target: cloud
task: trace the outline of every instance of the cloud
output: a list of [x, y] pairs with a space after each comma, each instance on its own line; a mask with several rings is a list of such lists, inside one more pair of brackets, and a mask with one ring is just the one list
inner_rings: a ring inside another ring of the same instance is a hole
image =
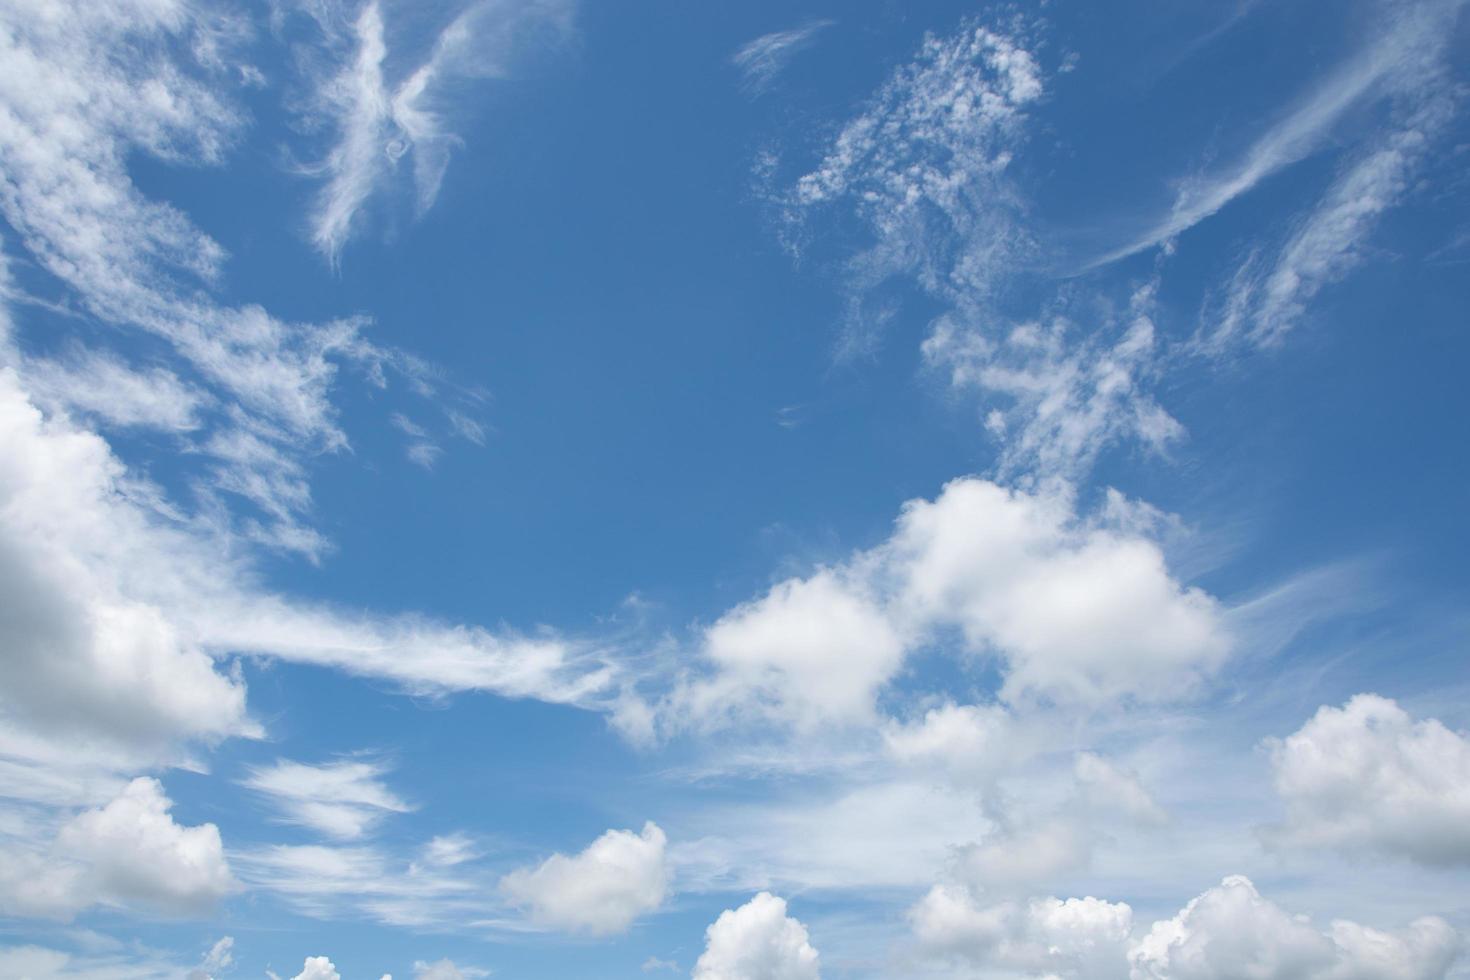
[[983, 906], [967, 888], [941, 884], [933, 888], [907, 913], [921, 954], [934, 960], [1060, 978], [1120, 978], [1132, 926], [1132, 909], [1125, 903], [1111, 903], [1095, 898], [1042, 898], [1023, 903], [1008, 901]]
[[765, 34], [741, 46], [731, 57], [731, 63], [742, 72], [742, 87], [750, 94], [759, 95], [768, 89], [777, 77], [800, 51], [810, 46], [818, 33], [835, 23], [829, 20], [816, 20], [797, 28]]
[[792, 720], [800, 727], [812, 727], [826, 722], [860, 720], [871, 717], [874, 693], [900, 667], [905, 641], [860, 582], [845, 581], [839, 573], [824, 569], [809, 578], [783, 581], [760, 599], [729, 611], [704, 633], [704, 655], [717, 668], [717, 681], [693, 689], [688, 710], [713, 722], [722, 703], [743, 710], [759, 710]]
[[1121, 769], [1109, 760], [1090, 752], [1082, 752], [1077, 755], [1075, 763], [1075, 776], [1082, 790], [1083, 798], [1091, 809], [1098, 811], [1114, 810], [1140, 823], [1158, 825], [1167, 822], [1168, 816], [1144, 787], [1135, 773]]
[[252, 767], [243, 785], [272, 799], [287, 822], [310, 828], [332, 837], [349, 840], [361, 837], [368, 832], [388, 813], [408, 813], [411, 807], [390, 791], [379, 779], [387, 770], [383, 764], [345, 761], [314, 766], [286, 760], [279, 760], [270, 767]]
[[215, 942], [197, 967], [188, 974], [187, 980], [214, 980], [215, 976], [230, 968], [234, 961], [233, 953], [234, 941], [232, 937], [226, 936]]
[[1325, 934], [1304, 917], [1293, 915], [1261, 896], [1247, 878], [1233, 875], [1189, 902], [1174, 918], [1155, 923], [1150, 931], [1129, 950], [1130, 980], [1223, 980], [1246, 977], [1268, 980], [1439, 980], [1445, 976], [1460, 948], [1459, 936], [1444, 920], [1432, 917], [1418, 919], [1403, 931], [1388, 933], [1344, 920], [1335, 921]]
[[64, 824], [47, 849], [15, 848], [0, 863], [0, 902], [9, 914], [67, 919], [77, 912], [98, 904], [187, 916], [202, 914], [239, 888], [227, 863], [218, 829], [211, 823], [188, 828], [175, 822], [169, 812], [172, 804], [156, 779], [138, 778], [129, 783], [115, 799], [100, 808], [83, 811]]
[[377, 846], [274, 845], [241, 852], [235, 857], [242, 876], [250, 885], [276, 893], [300, 914], [320, 919], [336, 918], [349, 913], [364, 915], [386, 926], [417, 927], [457, 925], [487, 912], [491, 906], [484, 896], [489, 884], [475, 876], [455, 873], [448, 868], [397, 859]]
[[926, 711], [921, 719], [907, 723], [892, 721], [885, 723], [883, 733], [885, 748], [894, 760], [907, 767], [937, 769], [958, 782], [979, 785], [987, 783], [1028, 753], [1025, 734], [1018, 730], [1009, 711], [1000, 705], [957, 705], [948, 703]]
[[62, 359], [31, 359], [23, 367], [25, 385], [39, 404], [50, 412], [71, 411], [96, 419], [106, 426], [124, 429], [142, 428], [183, 433], [197, 430], [203, 423], [200, 414], [212, 402], [208, 394], [182, 380], [165, 367], [136, 368], [122, 361], [116, 354], [80, 349]]
[[1038, 696], [1057, 701], [1095, 703], [1118, 699], [1167, 700], [1188, 692], [1221, 661], [1227, 647], [1215, 601], [1198, 590], [1183, 588], [1170, 577], [1161, 549], [1147, 538], [1122, 528], [1077, 519], [1068, 493], [1009, 491], [987, 480], [953, 480], [936, 500], [906, 503], [893, 538], [883, 547], [884, 559], [894, 575], [904, 615], [926, 623], [958, 625], [975, 653], [993, 652], [1006, 664], [1002, 698], [1015, 701]]
[[342, 980], [331, 960], [324, 956], [312, 956], [305, 959], [302, 970], [291, 980]]
[[639, 835], [627, 830], [609, 830], [577, 855], [554, 854], [534, 868], [517, 869], [501, 879], [500, 890], [513, 904], [529, 909], [533, 922], [555, 929], [603, 936], [625, 931], [637, 917], [661, 906], [668, 888], [670, 872], [665, 859], [666, 837], [661, 829], [649, 821]]
[[1373, 852], [1403, 857], [1429, 866], [1470, 866], [1470, 740], [1433, 719], [1415, 720], [1394, 701], [1371, 694], [1358, 694], [1340, 708], [1324, 706], [1300, 730], [1282, 740], [1269, 742], [1275, 787], [1288, 810], [1284, 824], [1266, 829], [1267, 839], [1279, 847], [1333, 847], [1352, 853]]
[[1303, 159], [1318, 148], [1349, 111], [1365, 101], [1395, 95], [1423, 84], [1439, 61], [1462, 0], [1433, 0], [1427, 3], [1407, 3], [1384, 0], [1377, 23], [1383, 26], [1364, 50], [1341, 67], [1249, 147], [1240, 159], [1221, 171], [1184, 180], [1168, 216], [1134, 240], [1091, 262], [1092, 267], [1116, 260], [1165, 242], [1213, 215], [1276, 172]]
[[877, 693], [898, 673], [908, 655], [958, 631], [960, 654], [997, 662], [1003, 670], [1000, 700], [1013, 704], [1036, 702], [1078, 705], [1167, 701], [1189, 696], [1224, 660], [1230, 645], [1216, 600], [1173, 580], [1161, 549], [1115, 506], [1087, 519], [1075, 514], [1073, 492], [1063, 484], [1032, 492], [1006, 489], [990, 481], [967, 477], [950, 482], [936, 499], [906, 502], [890, 540], [841, 564], [777, 584], [761, 599], [736, 607], [703, 632], [703, 675], [685, 679], [663, 705], [665, 726], [692, 724], [712, 727], [761, 717], [801, 728], [872, 721]]
[[1159, 347], [1151, 311], [1154, 290], [1150, 287], [1135, 291], [1124, 327], [1115, 331], [1110, 324], [1095, 324], [1088, 335], [1066, 317], [1017, 325], [998, 340], [952, 313], [939, 317], [920, 348], [927, 364], [945, 374], [953, 390], [975, 392], [990, 409], [985, 427], [1003, 448], [997, 467], [1000, 475], [1025, 482], [1052, 477], [1079, 478], [1090, 470], [1103, 450], [1132, 437], [1159, 454], [1184, 436], [1184, 428], [1159, 405], [1145, 386], [1158, 374]]
[[471, 967], [459, 966], [447, 958], [432, 962], [418, 961], [414, 963], [414, 980], [469, 980], [490, 975], [489, 971]]
[[23, 978], [27, 980], [176, 980], [182, 973], [178, 964], [151, 952], [134, 950], [98, 951], [71, 953], [35, 945], [0, 946], [0, 976]]
[[417, 213], [425, 213], [436, 199], [453, 148], [458, 141], [435, 106], [445, 100], [445, 90], [454, 80], [507, 78], [531, 48], [570, 32], [573, 4], [559, 0], [483, 0], [470, 4], [438, 33], [425, 60], [400, 77], [390, 80], [386, 67], [390, 53], [383, 8], [375, 0], [362, 4], [353, 18], [341, 4], [330, 3], [307, 9], [326, 35], [329, 47], [351, 51], [336, 68], [317, 77], [309, 114], [331, 123], [337, 140], [324, 159], [310, 170], [326, 178], [311, 219], [314, 245], [334, 263], [354, 231], [363, 208], [374, 192], [408, 159], [412, 166]]
[[788, 915], [786, 901], [767, 892], [761, 892], [739, 908], [724, 911], [706, 930], [706, 948], [695, 965], [693, 980], [819, 980], [819, 953], [809, 943], [806, 928], [800, 921]]
[[895, 276], [911, 277], [927, 292], [947, 302], [964, 303], [968, 316], [992, 296], [996, 281], [1028, 256], [1033, 245], [1016, 218], [1019, 199], [1004, 177], [1020, 139], [1026, 109], [1044, 94], [1039, 64], [1021, 41], [971, 22], [950, 38], [927, 37], [913, 61], [895, 72], [861, 113], [843, 127], [816, 168], [798, 179], [784, 201], [788, 221], [800, 226], [838, 203], [847, 203], [875, 237], [874, 244], [848, 264], [850, 294], [844, 343], [849, 353], [870, 350], [889, 312], [878, 288]]

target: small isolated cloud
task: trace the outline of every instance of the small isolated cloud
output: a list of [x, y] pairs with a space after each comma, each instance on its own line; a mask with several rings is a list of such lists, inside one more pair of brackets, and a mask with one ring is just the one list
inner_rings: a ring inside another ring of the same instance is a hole
[[793, 29], [769, 33], [750, 41], [735, 52], [730, 61], [742, 72], [742, 86], [748, 94], [757, 95], [767, 90], [777, 77], [800, 51], [810, 46], [818, 33], [835, 23], [829, 20], [817, 20]]
[[534, 868], [515, 870], [501, 879], [500, 889], [512, 903], [528, 909], [533, 922], [552, 928], [595, 935], [606, 935], [625, 931], [637, 917], [660, 907], [667, 891], [670, 872], [665, 859], [666, 836], [658, 826], [649, 821], [639, 835], [627, 830], [609, 830], [577, 855], [569, 856], [556, 853]]
[[1288, 809], [1284, 823], [1266, 830], [1267, 839], [1278, 846], [1334, 847], [1351, 853], [1372, 852], [1394, 855], [1432, 866], [1470, 866], [1470, 740], [1434, 719], [1415, 720], [1393, 700], [1370, 694], [1357, 695], [1340, 708], [1324, 706], [1301, 729], [1283, 740], [1269, 742], [1276, 790]]
[[490, 976], [489, 971], [477, 968], [458, 965], [446, 958], [431, 962], [420, 961], [414, 962], [414, 980], [470, 980]]
[[819, 980], [819, 955], [809, 942], [806, 927], [798, 920], [788, 915], [786, 900], [763, 891], [739, 908], [724, 911], [706, 930], [706, 948], [695, 965], [693, 980]]
[[1450, 924], [1437, 917], [1421, 918], [1398, 932], [1387, 932], [1343, 920], [1334, 921], [1325, 933], [1303, 916], [1291, 914], [1260, 895], [1249, 879], [1234, 875], [1192, 900], [1174, 918], [1158, 922], [1128, 952], [1131, 980], [1234, 980], [1247, 976], [1259, 980], [1337, 980], [1341, 978], [1382, 978], [1386, 980], [1442, 980], [1460, 950], [1460, 938]]
[[252, 767], [243, 785], [267, 797], [280, 811], [284, 820], [339, 839], [355, 839], [363, 836], [388, 814], [409, 812], [412, 808], [389, 790], [380, 778], [387, 770], [382, 763], [346, 761], [317, 765], [310, 765], [287, 760], [279, 760], [270, 767]]

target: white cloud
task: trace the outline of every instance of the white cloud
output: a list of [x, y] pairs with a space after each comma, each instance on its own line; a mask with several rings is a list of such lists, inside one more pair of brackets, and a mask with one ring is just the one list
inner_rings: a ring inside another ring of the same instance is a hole
[[1260, 980], [1441, 980], [1459, 951], [1459, 936], [1442, 918], [1421, 918], [1402, 931], [1389, 933], [1340, 919], [1325, 934], [1304, 917], [1290, 914], [1260, 895], [1248, 879], [1235, 875], [1190, 901], [1173, 919], [1160, 921], [1128, 951], [1132, 980], [1233, 980], [1245, 976]]
[[234, 962], [233, 950], [234, 942], [233, 937], [225, 936], [215, 942], [197, 967], [189, 973], [187, 980], [213, 980], [217, 975], [230, 968]]
[[1115, 810], [1142, 824], [1161, 824], [1167, 822], [1168, 816], [1143, 786], [1136, 773], [1122, 769], [1107, 759], [1090, 752], [1082, 752], [1077, 755], [1074, 769], [1083, 800], [1094, 811]]
[[291, 980], [342, 980], [331, 960], [324, 956], [312, 956], [306, 958], [302, 970]]
[[490, 976], [489, 971], [471, 967], [459, 966], [447, 958], [432, 962], [419, 961], [414, 963], [414, 980], [471, 980], [475, 978]]
[[970, 890], [953, 885], [938, 885], [907, 913], [921, 952], [925, 957], [977, 967], [987, 967], [1057, 978], [1121, 978], [1132, 927], [1132, 910], [1127, 904], [1107, 902], [1093, 897], [1065, 899], [1042, 898], [1023, 903], [1008, 901], [982, 905]]
[[997, 277], [1030, 253], [1031, 241], [1015, 219], [1018, 199], [1003, 177], [1021, 137], [1025, 109], [1043, 96], [1042, 76], [1036, 60], [1020, 40], [971, 23], [949, 38], [927, 37], [913, 61], [895, 72], [862, 113], [844, 126], [815, 170], [799, 178], [787, 201], [791, 221], [810, 220], [820, 208], [847, 201], [876, 236], [874, 245], [852, 262], [846, 345], [851, 350], [867, 350], [888, 313], [882, 297], [868, 295], [892, 276], [911, 276], [929, 293], [972, 309], [988, 297]]
[[375, 0], [361, 5], [344, 37], [339, 26], [350, 16], [335, 2], [308, 9], [326, 34], [329, 47], [350, 50], [351, 56], [316, 80], [311, 112], [332, 122], [337, 140], [323, 161], [311, 170], [326, 177], [313, 217], [313, 241], [334, 262], [353, 233], [365, 204], [378, 187], [390, 178], [406, 157], [412, 166], [417, 210], [421, 215], [434, 204], [456, 139], [435, 104], [443, 101], [445, 84], [457, 78], [507, 78], [529, 49], [570, 31], [573, 4], [559, 0], [483, 0], [470, 4], [438, 33], [427, 56], [412, 70], [391, 81], [386, 68], [390, 53], [383, 8]]
[[34, 945], [0, 946], [0, 976], [19, 978], [23, 980], [177, 980], [181, 972], [179, 965], [155, 954], [135, 951], [71, 953]]
[[279, 759], [272, 767], [251, 769], [244, 785], [271, 798], [281, 810], [287, 822], [311, 828], [329, 836], [341, 839], [356, 839], [368, 832], [388, 813], [407, 813], [412, 808], [389, 790], [379, 777], [387, 771], [385, 766], [377, 763], [345, 761], [315, 766]]
[[[1230, 648], [1218, 604], [1209, 595], [1174, 581], [1159, 545], [1140, 531], [1116, 499], [1090, 520], [1076, 515], [1071, 488], [1056, 483], [1035, 492], [1009, 490], [989, 481], [966, 477], [950, 482], [936, 499], [908, 501], [888, 542], [805, 578], [783, 581], [758, 601], [736, 607], [703, 633], [703, 675], [685, 679], [665, 703], [665, 725], [718, 725], [766, 718], [801, 728], [872, 721], [877, 693], [898, 673], [908, 655], [959, 630], [964, 655], [997, 661], [1004, 671], [1001, 700], [1013, 704], [1040, 702], [1073, 705], [1169, 701], [1189, 696], [1221, 663]], [[922, 751], [922, 735], [894, 732], [899, 750]], [[937, 724], [980, 723], [973, 717], [935, 717]]]
[[534, 868], [517, 869], [501, 879], [500, 889], [512, 903], [529, 909], [533, 921], [544, 926], [572, 932], [606, 935], [625, 931], [637, 917], [661, 906], [668, 888], [670, 872], [665, 859], [666, 837], [661, 829], [649, 821], [639, 835], [627, 830], [609, 830], [577, 855], [554, 854]]
[[1116, 699], [1167, 700], [1185, 695], [1220, 663], [1228, 647], [1215, 601], [1197, 589], [1182, 588], [1169, 574], [1161, 548], [1144, 536], [1117, 527], [1078, 520], [1067, 492], [1041, 491], [1032, 495], [973, 478], [952, 481], [935, 501], [910, 500], [883, 552], [896, 580], [903, 615], [926, 623], [959, 625], [973, 651], [997, 655], [1007, 668], [1001, 695], [1012, 702], [1037, 697], [1063, 702], [1098, 703]]
[[1025, 735], [1015, 725], [1009, 711], [998, 705], [981, 706], [945, 704], [928, 710], [922, 718], [911, 723], [887, 722], [883, 730], [885, 748], [892, 758], [905, 766], [935, 768], [962, 782], [982, 785], [1029, 753]]
[[105, 425], [122, 428], [138, 427], [187, 433], [203, 425], [199, 414], [211, 403], [208, 395], [164, 367], [135, 368], [114, 355], [93, 350], [78, 350], [68, 357], [49, 360], [31, 359], [22, 366], [26, 387], [41, 406], [51, 412], [71, 410], [99, 420]]
[[[1169, 216], [1134, 240], [1094, 261], [1093, 265], [1107, 263], [1164, 242], [1212, 216], [1267, 177], [1315, 152], [1349, 111], [1364, 101], [1401, 94], [1431, 81], [1447, 40], [1462, 0], [1409, 3], [1384, 0], [1376, 23], [1381, 25], [1362, 52], [1331, 74], [1323, 83], [1251, 145], [1237, 162], [1220, 171], [1183, 181]], [[1378, 210], [1372, 202], [1359, 201], [1355, 208], [1363, 211]], [[1344, 198], [1340, 203], [1347, 208], [1355, 206]], [[1351, 239], [1338, 245], [1351, 248]], [[1348, 183], [1361, 182], [1361, 178], [1349, 178]]]
[[766, 90], [799, 52], [811, 44], [819, 32], [832, 25], [832, 21], [821, 20], [811, 22], [797, 28], [765, 34], [741, 46], [731, 57], [731, 62], [742, 72], [744, 89], [754, 95]]
[[175, 822], [169, 812], [172, 804], [156, 780], [138, 777], [104, 807], [84, 811], [64, 824], [49, 847], [11, 849], [0, 864], [0, 902], [9, 914], [64, 918], [97, 904], [182, 915], [202, 914], [239, 887], [227, 863], [218, 829], [211, 823], [188, 828]]
[[1280, 846], [1334, 847], [1353, 853], [1370, 851], [1406, 857], [1425, 865], [1470, 865], [1470, 739], [1433, 719], [1416, 721], [1393, 700], [1361, 693], [1339, 708], [1324, 706], [1298, 732], [1270, 744], [1275, 786], [1288, 811], [1285, 823], [1267, 830], [1268, 839]]
[[694, 980], [819, 980], [819, 953], [811, 946], [805, 926], [798, 920], [788, 915], [786, 901], [767, 892], [761, 892], [744, 905], [724, 912], [708, 927], [706, 949], [698, 960], [693, 973]]
[[762, 598], [729, 611], [704, 633], [704, 656], [717, 668], [716, 680], [691, 688], [687, 710], [707, 724], [718, 724], [723, 711], [763, 711], [807, 728], [828, 722], [871, 719], [875, 691], [896, 673], [904, 653], [904, 640], [863, 586], [832, 570], [823, 570], [810, 577], [781, 582]]
[[939, 318], [921, 347], [926, 362], [944, 373], [955, 390], [973, 390], [990, 407], [985, 427], [1003, 448], [998, 468], [1001, 475], [1031, 479], [1059, 476], [1075, 479], [1091, 469], [1102, 450], [1129, 437], [1160, 454], [1185, 434], [1183, 429], [1144, 388], [1157, 372], [1157, 343], [1151, 314], [1152, 287], [1136, 291], [1127, 323], [1113, 340], [1105, 328], [1081, 339], [1076, 325], [1060, 317], [1047, 324], [1025, 323], [1010, 329], [1002, 339], [994, 340], [972, 322], [952, 314]]
[[491, 905], [483, 895], [491, 886], [476, 877], [451, 873], [448, 869], [410, 861], [401, 861], [376, 846], [277, 845], [239, 853], [235, 859], [243, 878], [253, 886], [277, 893], [298, 913], [320, 919], [331, 919], [358, 913], [385, 925], [401, 927], [440, 927], [463, 923], [488, 912]]

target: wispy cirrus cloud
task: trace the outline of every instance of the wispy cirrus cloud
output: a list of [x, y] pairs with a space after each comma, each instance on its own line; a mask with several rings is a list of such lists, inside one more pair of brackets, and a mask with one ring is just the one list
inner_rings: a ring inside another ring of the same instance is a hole
[[765, 34], [741, 46], [731, 57], [731, 63], [742, 73], [742, 86], [747, 93], [757, 96], [769, 89], [776, 79], [802, 50], [813, 44], [818, 34], [836, 22], [828, 20], [815, 20], [796, 28]]
[[308, 82], [312, 89], [304, 111], [318, 125], [329, 126], [335, 141], [324, 157], [306, 171], [324, 180], [311, 220], [311, 237], [318, 250], [335, 264], [359, 224], [364, 207], [403, 168], [411, 168], [415, 211], [421, 215], [433, 206], [458, 138], [448, 127], [449, 88], [466, 80], [507, 79], [538, 50], [569, 35], [575, 6], [572, 0], [475, 0], [463, 6], [438, 33], [424, 58], [408, 72], [393, 72], [397, 63], [387, 13], [377, 0], [361, 3], [282, 4], [277, 18], [295, 6], [315, 20], [336, 62], [313, 64]]

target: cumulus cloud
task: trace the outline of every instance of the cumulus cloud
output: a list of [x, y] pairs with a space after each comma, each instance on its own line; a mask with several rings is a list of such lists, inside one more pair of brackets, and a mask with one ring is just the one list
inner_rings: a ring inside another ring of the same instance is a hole
[[380, 778], [387, 770], [382, 763], [343, 761], [313, 766], [288, 760], [279, 760], [271, 767], [252, 767], [243, 785], [272, 799], [288, 822], [311, 828], [332, 837], [350, 839], [361, 837], [387, 814], [408, 812], [411, 808], [387, 788]]
[[1021, 972], [1027, 975], [1074, 978], [1119, 978], [1132, 928], [1132, 909], [1125, 903], [1110, 903], [1093, 897], [1064, 899], [1048, 897], [1023, 903], [1012, 901], [983, 904], [965, 887], [939, 884], [907, 913], [922, 956], [969, 966]]
[[820, 20], [811, 22], [797, 28], [765, 34], [741, 46], [731, 57], [731, 63], [742, 72], [742, 84], [746, 92], [757, 95], [768, 89], [777, 77], [800, 51], [812, 44], [817, 34], [833, 24], [830, 20]]
[[690, 710], [713, 723], [722, 704], [750, 710], [751, 704], [806, 728], [830, 720], [850, 720], [871, 717], [874, 693], [899, 668], [904, 652], [904, 639], [863, 584], [832, 570], [823, 570], [808, 578], [783, 581], [760, 599], [731, 610], [705, 632], [704, 654], [719, 672], [716, 681], [692, 689]]
[[340, 975], [328, 957], [322, 956], [310, 956], [305, 959], [301, 972], [295, 975], [291, 980], [341, 980]]
[[724, 911], [706, 930], [706, 947], [696, 964], [693, 974], [694, 980], [816, 980], [820, 977], [819, 954], [810, 944], [805, 926], [798, 920], [788, 915], [786, 900], [762, 891], [740, 908]]
[[1434, 917], [1420, 918], [1402, 931], [1386, 932], [1339, 919], [1324, 933], [1303, 916], [1292, 915], [1259, 894], [1248, 878], [1233, 876], [1189, 902], [1174, 918], [1157, 922], [1128, 952], [1131, 980], [1231, 980], [1242, 977], [1275, 980], [1441, 980], [1459, 951], [1460, 939], [1446, 921]]
[[[1089, 519], [1077, 516], [1072, 491], [1059, 485], [1031, 492], [1007, 489], [990, 481], [968, 478], [951, 481], [936, 499], [908, 501], [888, 542], [813, 575], [780, 583], [759, 600], [737, 607], [704, 631], [702, 653], [708, 676], [687, 680], [668, 701], [669, 717], [713, 725], [752, 713], [802, 727], [872, 720], [875, 695], [894, 677], [909, 654], [957, 630], [965, 656], [993, 659], [1004, 671], [1001, 699], [1011, 704], [1100, 705], [1124, 701], [1161, 702], [1188, 696], [1219, 666], [1230, 648], [1217, 601], [1198, 589], [1184, 587], [1171, 576], [1161, 548], [1113, 507]], [[977, 727], [998, 725], [1001, 716], [968, 710], [931, 717], [931, 732], [891, 730], [890, 746], [900, 753], [932, 754], [943, 739], [983, 739]]]
[[665, 859], [666, 836], [658, 826], [649, 821], [639, 835], [627, 830], [609, 830], [577, 855], [554, 854], [534, 868], [517, 869], [501, 879], [500, 889], [512, 903], [528, 909], [533, 921], [552, 928], [595, 935], [606, 935], [625, 931], [637, 917], [660, 907], [668, 889], [670, 870]]
[[1415, 720], [1393, 700], [1361, 693], [1340, 708], [1324, 706], [1295, 734], [1269, 743], [1276, 790], [1288, 809], [1284, 823], [1266, 830], [1267, 839], [1279, 846], [1334, 847], [1354, 854], [1366, 851], [1405, 857], [1428, 866], [1470, 865], [1470, 738], [1447, 728], [1436, 719]]
[[156, 779], [136, 778], [106, 806], [81, 812], [66, 823], [45, 850], [20, 846], [6, 853], [0, 873], [0, 902], [9, 914], [64, 918], [97, 904], [179, 915], [201, 915], [239, 887], [226, 860], [219, 831], [212, 823], [187, 828], [175, 822], [170, 812], [172, 804]]

